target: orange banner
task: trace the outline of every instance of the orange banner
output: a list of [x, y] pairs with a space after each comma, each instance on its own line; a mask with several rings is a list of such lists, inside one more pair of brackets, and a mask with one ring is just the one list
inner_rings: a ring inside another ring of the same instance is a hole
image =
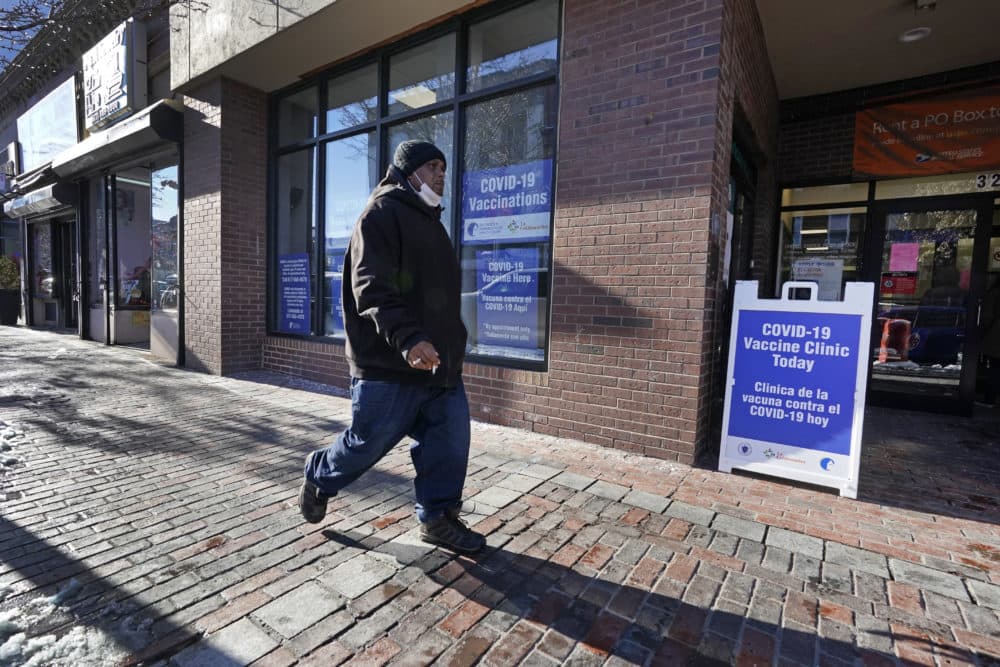
[[871, 177], [916, 176], [966, 172], [1000, 167], [1000, 86], [994, 85], [983, 89], [962, 91], [917, 101], [872, 108], [857, 112], [855, 125], [853, 167], [856, 176]]

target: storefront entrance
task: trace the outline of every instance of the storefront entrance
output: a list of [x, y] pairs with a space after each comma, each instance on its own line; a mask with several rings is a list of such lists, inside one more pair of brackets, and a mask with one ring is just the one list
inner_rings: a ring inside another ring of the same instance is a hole
[[180, 296], [178, 167], [176, 156], [169, 155], [162, 159], [92, 178], [90, 185], [90, 214], [88, 228], [88, 269], [89, 337], [112, 345], [124, 345], [149, 349], [154, 357], [170, 362], [178, 363], [180, 351]]
[[79, 293], [77, 270], [76, 226], [74, 217], [28, 223], [29, 263], [30, 324], [61, 329], [77, 329], [78, 321]]
[[872, 336], [872, 374], [868, 394], [872, 403], [894, 407], [970, 414], [975, 396], [982, 307], [988, 284], [989, 249], [992, 231], [993, 197], [976, 195], [877, 202], [870, 210], [871, 229], [862, 278], [879, 286]]

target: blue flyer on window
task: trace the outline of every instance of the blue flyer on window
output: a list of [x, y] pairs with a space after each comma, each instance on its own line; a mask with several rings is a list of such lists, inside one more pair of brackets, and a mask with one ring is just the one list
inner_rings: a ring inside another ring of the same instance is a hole
[[278, 330], [283, 333], [302, 334], [310, 334], [310, 272], [308, 255], [303, 253], [278, 256], [279, 275], [278, 296]]
[[462, 205], [463, 243], [469, 244], [517, 241], [545, 241], [549, 239], [552, 204], [552, 159], [546, 159], [497, 168], [466, 172], [463, 176]]
[[538, 331], [539, 253], [536, 247], [495, 250], [477, 251], [477, 331], [479, 344], [523, 348], [536, 348], [538, 344]]
[[326, 275], [328, 292], [327, 296], [328, 304], [326, 333], [342, 332], [344, 328], [343, 311], [341, 297], [344, 263], [346, 250], [341, 249], [336, 251], [328, 251], [327, 258], [327, 270]]
[[857, 378], [854, 369], [858, 366], [860, 315], [745, 310], [740, 313], [732, 374], [733, 380], [729, 432], [731, 436], [781, 443], [801, 448], [845, 455], [850, 453]]

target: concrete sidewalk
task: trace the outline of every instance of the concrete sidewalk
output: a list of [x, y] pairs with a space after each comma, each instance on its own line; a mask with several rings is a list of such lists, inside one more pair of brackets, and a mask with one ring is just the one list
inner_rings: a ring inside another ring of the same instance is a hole
[[459, 558], [418, 542], [412, 508], [412, 470], [403, 445], [331, 505], [328, 519], [318, 527], [303, 523], [294, 504], [304, 455], [345, 426], [351, 406], [340, 390], [264, 373], [224, 379], [155, 365], [142, 352], [110, 348], [51, 333], [0, 327], [0, 623], [0, 665], [179, 665], [489, 664], [1000, 665], [1000, 430], [993, 414], [971, 420], [874, 410], [867, 417], [859, 501], [779, 482], [645, 459], [580, 443], [476, 423], [467, 492], [468, 520], [489, 535], [489, 550], [475, 558]]

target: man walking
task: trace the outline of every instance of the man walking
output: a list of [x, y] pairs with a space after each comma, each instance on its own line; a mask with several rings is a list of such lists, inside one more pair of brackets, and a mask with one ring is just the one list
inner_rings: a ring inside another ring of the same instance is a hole
[[459, 518], [470, 444], [470, 414], [461, 376], [467, 333], [460, 316], [460, 270], [452, 245], [440, 219], [446, 164], [445, 155], [432, 143], [409, 140], [398, 145], [386, 176], [374, 190], [355, 228], [346, 253], [342, 295], [347, 353], [351, 373], [352, 423], [329, 447], [308, 454], [298, 503], [305, 521], [316, 524], [324, 518], [328, 500], [367, 471], [407, 435], [415, 440], [410, 450], [415, 472], [416, 511], [423, 541], [463, 553], [478, 552], [485, 544], [484, 537], [468, 528]]

